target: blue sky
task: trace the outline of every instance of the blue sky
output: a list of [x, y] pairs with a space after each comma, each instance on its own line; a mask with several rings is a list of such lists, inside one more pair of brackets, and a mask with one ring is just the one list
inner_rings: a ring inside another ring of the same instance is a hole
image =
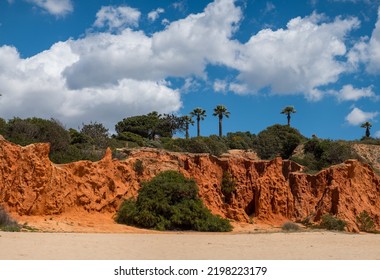
[[[224, 104], [231, 113], [230, 119], [224, 119], [224, 132], [245, 131], [256, 133], [275, 123], [286, 124], [286, 117], [279, 112], [286, 106], [293, 105], [298, 112], [292, 116], [292, 125], [309, 138], [313, 133], [323, 138], [340, 139], [358, 139], [365, 134], [360, 124], [368, 120], [373, 124], [372, 135], [380, 138], [380, 24], [379, 15], [380, 0], [325, 0], [291, 1], [233, 0], [198, 1], [182, 0], [178, 1], [104, 0], [81, 1], [77, 0], [0, 0], [0, 116], [6, 120], [15, 116], [24, 118], [33, 116], [58, 119], [67, 127], [77, 128], [91, 121], [103, 122], [112, 132], [116, 123], [126, 117], [154, 111], [186, 115], [196, 107], [203, 107], [207, 112], [207, 117], [201, 124], [201, 135], [217, 134], [218, 120], [212, 114], [214, 106]], [[197, 128], [191, 127], [190, 135], [195, 136]]]

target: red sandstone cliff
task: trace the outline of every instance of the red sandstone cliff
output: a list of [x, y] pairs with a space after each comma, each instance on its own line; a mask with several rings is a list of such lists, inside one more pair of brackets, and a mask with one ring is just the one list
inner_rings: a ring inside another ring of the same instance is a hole
[[[112, 159], [111, 151], [107, 150], [105, 157], [99, 162], [82, 161], [63, 165], [53, 164], [49, 159], [49, 144], [35, 144], [24, 147], [0, 140], [0, 203], [10, 211], [22, 215], [56, 215], [76, 209], [81, 209], [90, 212], [105, 212], [114, 213], [124, 198], [136, 196], [141, 182], [149, 179], [162, 171], [172, 169], [180, 171], [186, 176], [194, 178], [198, 184], [201, 197], [207, 207], [217, 214], [240, 222], [258, 221], [279, 224], [286, 220], [301, 221], [307, 219], [312, 222], [318, 222], [322, 214], [331, 213], [348, 222], [348, 230], [357, 232], [356, 215], [365, 210], [373, 217], [378, 229], [380, 229], [380, 178], [365, 164], [352, 160], [322, 171], [314, 176], [300, 172], [302, 167], [292, 162], [279, 159], [264, 161], [255, 160], [251, 157], [233, 156], [219, 158], [205, 154], [190, 154], [172, 153], [161, 150], [145, 149], [131, 151], [127, 159], [122, 161]], [[221, 187], [221, 181], [224, 171], [229, 172], [235, 180], [238, 186], [229, 203], [224, 203]], [[136, 160], [141, 160], [144, 168], [143, 174], [138, 176], [133, 167]]]

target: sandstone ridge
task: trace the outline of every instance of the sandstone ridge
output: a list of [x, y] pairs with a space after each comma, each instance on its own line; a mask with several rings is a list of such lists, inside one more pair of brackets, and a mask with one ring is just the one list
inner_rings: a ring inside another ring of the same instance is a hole
[[[48, 157], [50, 148], [49, 144], [34, 144], [24, 147], [0, 139], [0, 204], [12, 213], [29, 216], [56, 215], [77, 211], [109, 213], [111, 219], [123, 199], [136, 196], [142, 181], [148, 180], [164, 170], [177, 170], [188, 177], [194, 178], [200, 189], [199, 193], [206, 206], [214, 213], [239, 222], [261, 222], [274, 225], [280, 225], [286, 220], [319, 222], [322, 215], [328, 213], [335, 215], [348, 223], [347, 227], [348, 231], [359, 231], [356, 216], [365, 210], [374, 218], [377, 229], [380, 229], [380, 179], [368, 165], [353, 160], [331, 167], [313, 175], [303, 173], [301, 165], [279, 158], [269, 161], [257, 160], [247, 157], [231, 155], [219, 158], [206, 154], [187, 154], [147, 148], [130, 151], [127, 159], [122, 161], [113, 159], [109, 148], [103, 159], [97, 162], [83, 161], [60, 165], [52, 163]], [[237, 188], [229, 202], [225, 203], [221, 188], [221, 182], [224, 171], [230, 173], [236, 182]], [[141, 175], [136, 172], [134, 166], [137, 159], [142, 162], [143, 170]]]

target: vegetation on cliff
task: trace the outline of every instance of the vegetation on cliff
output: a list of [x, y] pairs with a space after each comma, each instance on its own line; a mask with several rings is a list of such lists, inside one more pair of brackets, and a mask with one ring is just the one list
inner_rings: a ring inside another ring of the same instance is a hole
[[133, 199], [125, 200], [120, 207], [117, 213], [116, 222], [149, 229], [164, 230], [188, 230], [203, 231], [220, 232], [231, 231], [232, 227], [228, 220], [222, 218], [214, 215], [204, 206], [202, 201], [198, 196], [198, 188], [194, 180], [185, 178], [181, 173], [174, 171], [166, 171], [159, 174], [150, 181], [143, 183], [136, 200]]
[[303, 152], [301, 155], [294, 155], [291, 159], [302, 165], [306, 167], [308, 171], [312, 172], [321, 170], [329, 166], [341, 163], [349, 159], [360, 159], [359, 155], [353, 150], [350, 143], [345, 141], [336, 141], [313, 138], [305, 142]]
[[[221, 133], [221, 121], [219, 125], [220, 131], [219, 136], [213, 135], [206, 137], [199, 136], [190, 138], [188, 133], [189, 125], [194, 123], [191, 117], [196, 118], [199, 127], [199, 122], [206, 117], [206, 112], [202, 108], [197, 108], [188, 116], [179, 117], [167, 114], [162, 115], [156, 112], [152, 112], [146, 115], [127, 117], [115, 125], [116, 134], [110, 136], [107, 128], [101, 123], [94, 123], [84, 124], [78, 130], [71, 128], [67, 130], [59, 121], [53, 119], [49, 120], [37, 118], [29, 118], [25, 119], [15, 118], [8, 121], [0, 119], [0, 133], [8, 140], [17, 144], [24, 145], [40, 142], [47, 142], [51, 143], [50, 158], [54, 163], [65, 163], [82, 160], [90, 160], [95, 161], [100, 160], [105, 151], [106, 147], [111, 147], [115, 157], [122, 159], [126, 156], [118, 150], [122, 148], [152, 147], [176, 152], [207, 153], [219, 156], [231, 149], [254, 150], [261, 159], [272, 159], [279, 156], [285, 159], [291, 159], [305, 166], [308, 172], [318, 171], [329, 166], [340, 163], [352, 158], [363, 160], [352, 148], [353, 143], [380, 145], [380, 140], [365, 136], [359, 141], [338, 141], [319, 139], [315, 137], [309, 139], [301, 134], [298, 130], [288, 125], [282, 125], [276, 124], [269, 127], [255, 135], [250, 132], [230, 132], [225, 135]], [[230, 116], [226, 108], [221, 105], [215, 109], [216, 116]], [[300, 144], [304, 145], [304, 150], [295, 154], [295, 150]], [[172, 137], [179, 133], [186, 133], [186, 138], [178, 138]], [[294, 113], [289, 106], [284, 114]]]

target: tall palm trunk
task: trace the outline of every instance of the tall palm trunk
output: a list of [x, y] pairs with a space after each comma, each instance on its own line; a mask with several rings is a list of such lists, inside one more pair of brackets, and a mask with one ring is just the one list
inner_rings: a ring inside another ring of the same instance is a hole
[[200, 117], [198, 117], [197, 120], [197, 136], [200, 137]]
[[290, 126], [290, 122], [291, 118], [290, 111], [287, 115], [287, 125]]
[[223, 117], [221, 114], [219, 117], [219, 137], [222, 137], [223, 136], [222, 129], [222, 121]]
[[189, 137], [189, 130], [188, 132], [189, 128], [189, 124], [187, 123], [186, 122], [185, 129], [186, 134], [185, 135], [186, 139], [190, 138]]

